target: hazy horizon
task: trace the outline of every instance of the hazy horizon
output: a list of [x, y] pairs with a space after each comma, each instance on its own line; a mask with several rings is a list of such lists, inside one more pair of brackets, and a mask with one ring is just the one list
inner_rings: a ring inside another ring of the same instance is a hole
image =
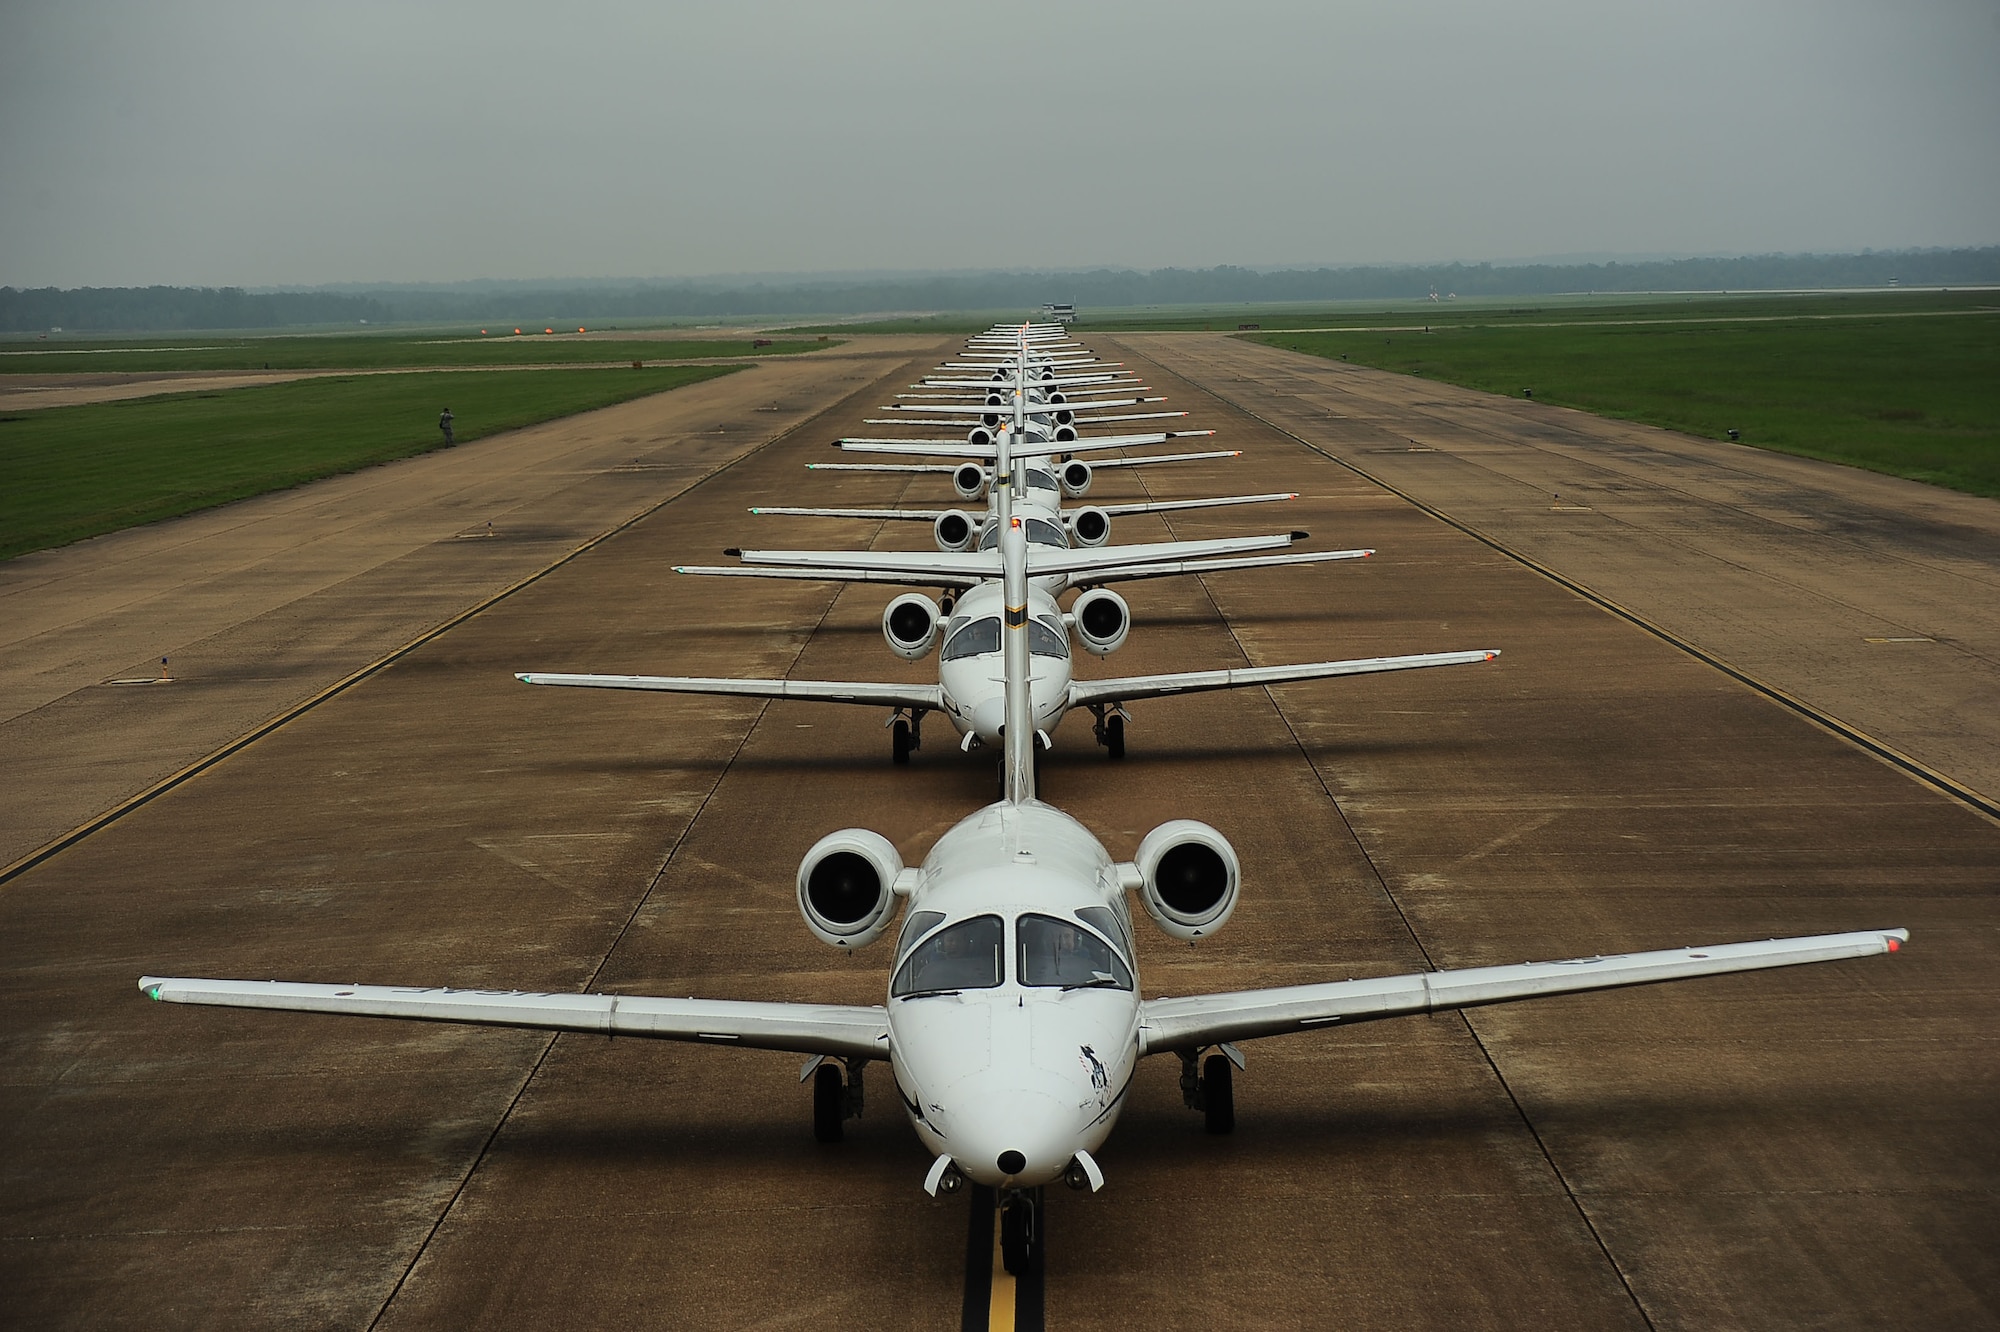
[[2000, 8], [1985, 0], [1934, 0], [1914, 10], [1835, 0], [1610, 8], [1574, 0], [1535, 0], [1504, 10], [1466, 0], [1421, 0], [1392, 9], [1292, 1], [1231, 6], [1024, 3], [976, 13], [891, 3], [679, 10], [600, 0], [556, 11], [512, 2], [276, 8], [234, 0], [81, 0], [0, 10], [0, 286], [311, 286], [338, 284], [695, 280], [1067, 270], [1564, 262], [1971, 247], [2000, 243]]

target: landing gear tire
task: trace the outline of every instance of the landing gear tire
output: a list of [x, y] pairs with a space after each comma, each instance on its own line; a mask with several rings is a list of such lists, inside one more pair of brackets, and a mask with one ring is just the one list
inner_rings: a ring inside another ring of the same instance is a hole
[[1001, 1244], [1003, 1269], [1011, 1275], [1019, 1276], [1027, 1271], [1033, 1259], [1037, 1242], [1036, 1207], [1029, 1197], [1018, 1197], [1005, 1204], [1001, 1212]]
[[813, 1123], [815, 1140], [828, 1144], [842, 1142], [844, 1135], [844, 1122], [847, 1100], [845, 1083], [839, 1066], [831, 1062], [820, 1064], [814, 1074], [813, 1085]]
[[1205, 1127], [1208, 1133], [1220, 1135], [1232, 1133], [1235, 1123], [1233, 1096], [1233, 1064], [1226, 1055], [1213, 1054], [1204, 1061], [1202, 1084]]
[[892, 760], [897, 765], [907, 765], [914, 747], [911, 727], [907, 721], [899, 718], [892, 724]]
[[1121, 760], [1125, 755], [1124, 718], [1114, 713], [1105, 720], [1105, 744], [1110, 760]]

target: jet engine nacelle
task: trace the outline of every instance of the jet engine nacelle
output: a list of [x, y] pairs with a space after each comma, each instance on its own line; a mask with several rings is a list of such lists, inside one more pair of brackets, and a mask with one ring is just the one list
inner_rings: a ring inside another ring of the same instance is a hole
[[941, 551], [962, 551], [977, 537], [979, 527], [975, 520], [962, 510], [951, 509], [941, 513], [933, 523], [934, 540]]
[[811, 932], [823, 942], [842, 948], [859, 948], [875, 940], [887, 929], [895, 904], [895, 886], [904, 866], [895, 846], [878, 833], [862, 829], [844, 829], [819, 839], [803, 858], [796, 877], [799, 908]]
[[1068, 425], [1058, 426], [1054, 433], [1054, 439], [1060, 443], [1068, 443], [1077, 441], [1078, 436], [1074, 426]]
[[967, 440], [973, 446], [981, 449], [993, 446], [994, 438], [992, 432], [983, 425], [972, 428], [968, 433]]
[[1190, 941], [1213, 934], [1232, 915], [1240, 887], [1240, 862], [1227, 840], [1212, 827], [1198, 821], [1182, 819], [1159, 825], [1142, 840], [1135, 857], [1145, 909], [1163, 932], [1178, 940]]
[[988, 471], [977, 463], [968, 462], [960, 465], [953, 471], [953, 486], [960, 496], [967, 499], [977, 499], [984, 493], [989, 482]]
[[1080, 546], [1092, 548], [1101, 546], [1109, 539], [1111, 524], [1110, 516], [1103, 509], [1092, 506], [1078, 509], [1068, 516], [1072, 539]]
[[1100, 588], [1085, 592], [1072, 606], [1072, 621], [1079, 638], [1086, 650], [1099, 657], [1107, 656], [1123, 644], [1129, 634], [1130, 622], [1129, 606], [1120, 595], [1107, 589]]
[[1068, 498], [1080, 498], [1089, 491], [1093, 478], [1093, 471], [1088, 463], [1079, 459], [1072, 459], [1062, 465], [1060, 472], [1060, 480], [1063, 492]]
[[885, 609], [882, 620], [883, 634], [891, 650], [905, 660], [916, 661], [927, 655], [935, 645], [942, 617], [940, 607], [928, 597], [914, 592], [896, 597]]

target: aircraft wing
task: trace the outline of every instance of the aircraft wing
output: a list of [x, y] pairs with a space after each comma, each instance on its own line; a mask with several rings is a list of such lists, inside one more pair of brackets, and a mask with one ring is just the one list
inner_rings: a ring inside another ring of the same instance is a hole
[[1869, 956], [1896, 951], [1909, 933], [1898, 929], [1740, 943], [1602, 957], [1419, 973], [1401, 976], [1144, 1001], [1140, 1031], [1144, 1053], [1198, 1049], [1205, 1046], [1388, 1017], [1452, 1010], [1542, 997]]
[[[834, 442], [842, 451], [883, 455], [948, 457], [991, 462], [998, 455], [994, 445], [975, 445], [961, 441], [938, 441], [861, 438], [844, 438]], [[1059, 453], [1076, 454], [1163, 443], [1174, 438], [1208, 437], [1216, 434], [1215, 430], [1190, 430], [1101, 437], [1060, 442], [1051, 440], [1023, 441], [1010, 449], [1015, 458], [1041, 457]]]
[[1310, 535], [1302, 531], [1270, 535], [1130, 544], [1076, 549], [1031, 548], [1028, 557], [1028, 573], [1031, 578], [1067, 574], [1075, 579], [1105, 567], [1119, 567], [1181, 561], [1203, 557], [1232, 555], [1282, 549]]
[[690, 575], [768, 578], [801, 581], [828, 581], [895, 584], [918, 587], [952, 588], [967, 591], [994, 576], [975, 573], [960, 573], [921, 568], [889, 570], [834, 566], [674, 566], [675, 573]]
[[748, 511], [754, 515], [767, 516], [795, 516], [933, 522], [946, 511], [866, 508], [824, 508], [777, 506], [756, 506]]
[[1223, 507], [1298, 499], [1298, 492], [1286, 492], [1254, 495], [1139, 502], [1095, 506], [1113, 518], [1141, 514]]
[[1224, 669], [1182, 673], [1073, 681], [1070, 690], [1070, 707], [1075, 708], [1097, 703], [1121, 702], [1186, 693], [1263, 686], [1289, 682], [1491, 661], [1499, 655], [1497, 651], [1476, 650], [1276, 666]]
[[[1341, 551], [1293, 553], [1226, 559], [1181, 560], [1102, 566], [1071, 575], [1069, 587], [1095, 587], [1111, 583], [1173, 576], [1202, 575], [1246, 569], [1351, 560], [1370, 557], [1374, 552], [1371, 548]], [[1099, 549], [1115, 551], [1120, 547], [1106, 547]]]
[[[1241, 456], [1241, 450], [1230, 450], [1174, 454], [1146, 455], [1112, 459], [1093, 460], [1090, 465], [1095, 470], [1189, 461], [1222, 459]], [[939, 470], [956, 470], [951, 468], [940, 466]], [[807, 464], [808, 467], [825, 466], [820, 464]]]
[[[807, 463], [808, 470], [840, 470], [849, 471], [905, 474], [912, 473], [950, 474], [956, 472], [958, 465], [949, 463], [926, 464], [837, 463]], [[1204, 457], [1212, 455], [1184, 455], [1188, 457]]]
[[490, 991], [445, 988], [143, 977], [139, 988], [155, 1001], [641, 1037], [854, 1058], [888, 1058], [888, 1027], [885, 1008], [799, 1003], [663, 998], [624, 995]]
[[800, 700], [936, 709], [943, 708], [943, 689], [937, 685], [771, 679], [607, 675], [521, 672], [515, 677], [527, 684]]
[[[1009, 415], [1015, 410], [1015, 405], [929, 403], [925, 404], [892, 404], [877, 409], [907, 412], [925, 412], [976, 417], [990, 414]], [[1100, 408], [1131, 406], [1151, 402], [1165, 401], [1164, 397], [1134, 397], [1077, 402], [1024, 404], [1020, 409], [1028, 415], [1049, 415], [1067, 411], [1074, 412]]]

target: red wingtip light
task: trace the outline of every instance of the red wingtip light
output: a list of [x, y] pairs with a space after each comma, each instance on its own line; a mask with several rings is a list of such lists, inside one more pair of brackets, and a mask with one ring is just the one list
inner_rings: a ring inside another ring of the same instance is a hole
[[1886, 947], [1888, 952], [1893, 953], [1899, 951], [1901, 944], [1900, 940], [1892, 936], [1886, 940]]

